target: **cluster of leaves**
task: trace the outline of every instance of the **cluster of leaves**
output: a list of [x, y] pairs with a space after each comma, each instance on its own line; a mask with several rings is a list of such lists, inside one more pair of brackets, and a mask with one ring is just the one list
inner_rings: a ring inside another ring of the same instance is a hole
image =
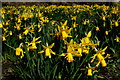
[[[47, 7], [29, 6], [28, 7], [24, 6], [15, 7], [13, 6], [7, 6], [2, 8], [2, 25], [0, 25], [0, 26], [3, 30], [2, 40], [3, 40], [4, 51], [3, 57], [6, 57], [15, 63], [14, 68], [14, 69], [18, 74], [20, 78], [25, 79], [32, 79], [34, 80], [38, 78], [38, 77], [45, 80], [48, 79], [77, 79], [84, 78], [86, 79], [91, 77], [87, 77], [87, 75], [90, 76], [94, 76], [94, 78], [98, 76], [98, 73], [95, 73], [100, 71], [101, 67], [103, 67], [107, 66], [105, 59], [110, 56], [108, 55], [110, 54], [112, 55], [118, 51], [119, 47], [120, 37], [119, 38], [120, 32], [119, 34], [120, 30], [119, 24], [120, 16], [118, 9], [118, 7], [111, 7], [103, 5], [102, 6], [96, 5], [90, 5], [92, 6], [86, 5], [63, 6], [60, 6], [52, 5]], [[110, 53], [105, 55], [105, 51], [108, 53]], [[10, 47], [7, 49], [6, 51], [6, 47]], [[42, 54], [41, 53], [46, 53], [44, 54], [46, 55]]]

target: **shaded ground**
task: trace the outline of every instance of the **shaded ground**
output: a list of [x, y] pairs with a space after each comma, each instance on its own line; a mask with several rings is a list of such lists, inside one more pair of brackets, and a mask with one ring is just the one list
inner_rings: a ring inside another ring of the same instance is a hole
[[[109, 66], [108, 64], [109, 67], [103, 68], [104, 69], [100, 72], [103, 72], [99, 75], [105, 78], [98, 78], [98, 80], [120, 80], [120, 65], [118, 64], [116, 65]], [[1, 72], [3, 72], [2, 76], [3, 76], [2, 80], [17, 80], [16, 74], [15, 73], [11, 67], [13, 64], [11, 61], [4, 61], [2, 67], [3, 67], [3, 71]], [[110, 67], [111, 67], [111, 68], [110, 69]]]
[[17, 80], [15, 73], [11, 67], [13, 64], [11, 61], [6, 60], [2, 62], [2, 80]]

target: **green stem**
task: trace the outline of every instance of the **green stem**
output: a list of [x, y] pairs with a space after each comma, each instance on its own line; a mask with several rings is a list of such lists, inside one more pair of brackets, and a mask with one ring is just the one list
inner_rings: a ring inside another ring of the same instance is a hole
[[9, 45], [5, 43], [6, 45], [14, 50], [17, 50], [13, 47], [12, 47]]
[[[79, 70], [79, 68], [78, 68], [74, 74], [72, 78], [73, 80], [76, 74]], [[88, 56], [89, 55], [87, 55], [80, 65], [79, 67], [83, 64], [86, 59]], [[81, 73], [81, 75], [82, 75], [82, 74]]]

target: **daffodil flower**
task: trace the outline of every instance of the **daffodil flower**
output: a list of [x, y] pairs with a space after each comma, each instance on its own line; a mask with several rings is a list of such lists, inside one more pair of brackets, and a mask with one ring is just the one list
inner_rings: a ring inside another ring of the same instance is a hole
[[91, 31], [89, 31], [86, 37], [82, 38], [81, 42], [82, 40], [82, 46], [88, 45], [88, 44], [92, 42], [88, 39], [91, 37]]
[[90, 21], [85, 19], [83, 23], [85, 26], [88, 22], [89, 24], [89, 22]]
[[65, 56], [66, 60], [68, 60], [68, 62], [72, 62], [74, 59], [73, 60], [73, 55], [71, 53], [67, 53], [67, 54], [66, 58]]
[[29, 29], [32, 27], [27, 28], [29, 27], [24, 28], [27, 29], [22, 33], [25, 35], [27, 35], [30, 31], [32, 34], [34, 30], [33, 29]]
[[18, 38], [21, 39], [22, 39], [22, 35], [20, 34], [16, 36], [20, 37]]
[[[93, 62], [97, 55], [97, 57], [98, 61], [102, 64], [102, 68], [103, 67], [107, 66], [107, 64], [104, 57], [102, 55], [106, 53], [104, 52], [107, 48], [106, 46], [104, 49], [97, 51], [96, 49], [97, 53], [92, 57], [90, 58], [94, 58], [90, 61]], [[98, 65], [98, 64], [97, 63], [97, 65]]]
[[[29, 43], [29, 42], [25, 42], [28, 43], [28, 51], [29, 49], [37, 49], [36, 44], [41, 42], [41, 41], [37, 41], [41, 37], [35, 38], [34, 36], [32, 42]], [[37, 41], [37, 42], [36, 41]]]
[[11, 30], [9, 34], [12, 35], [12, 31]]
[[118, 20], [113, 20], [111, 21], [115, 23], [113, 24], [111, 25], [115, 25], [115, 27], [118, 27], [119, 26], [120, 18], [116, 19]]
[[6, 37], [4, 36], [2, 36], [2, 41], [6, 41]]
[[62, 27], [58, 26], [58, 32], [56, 29], [55, 33], [58, 37], [59, 35], [61, 39], [64, 40], [68, 37], [73, 37], [69, 35], [72, 29], [71, 27], [69, 30], [67, 25], [66, 27], [67, 23], [67, 19], [64, 24], [61, 23], [62, 26], [60, 26]]
[[76, 28], [78, 24], [75, 23], [77, 22], [74, 22], [73, 27], [74, 28]]
[[96, 31], [100, 31], [99, 27], [96, 27]]
[[87, 76], [92, 76], [93, 74], [93, 69], [94, 71], [94, 72], [98, 72], [98, 71], [94, 69], [97, 67], [88, 67], [80, 69], [81, 70], [86, 70], [87, 69]]
[[113, 40], [116, 40], [116, 42], [120, 42], [120, 38], [118, 37], [117, 37]]
[[16, 28], [18, 30], [22, 29], [21, 28], [21, 23], [19, 24], [15, 23], [17, 24], [13, 27]]
[[17, 48], [16, 49], [16, 55], [19, 56], [21, 57], [19, 58], [23, 58], [24, 57], [23, 50], [19, 47]]
[[47, 46], [42, 45], [42, 47], [45, 49], [37, 53], [41, 53], [45, 52], [45, 57], [47, 57], [51, 58], [51, 53], [55, 55], [56, 53], [51, 50], [51, 49], [54, 45], [54, 43], [52, 44], [51, 45], [46, 47]]
[[66, 60], [68, 60], [68, 62], [73, 62], [74, 58], [73, 60], [73, 56], [74, 56], [78, 57], [82, 55], [77, 52], [79, 51], [75, 51], [75, 48], [73, 43], [72, 45], [73, 41], [72, 39], [70, 42], [71, 43], [69, 43], [65, 41], [65, 42], [67, 45], [67, 53], [63, 53], [59, 56], [65, 56]]
[[3, 28], [3, 26], [1, 22], [0, 24], [0, 28]]

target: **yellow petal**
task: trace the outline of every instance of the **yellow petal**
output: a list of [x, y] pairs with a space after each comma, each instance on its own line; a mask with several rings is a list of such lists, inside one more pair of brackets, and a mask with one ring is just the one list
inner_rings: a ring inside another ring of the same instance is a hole
[[47, 47], [46, 48], [43, 44], [42, 46], [45, 50]]
[[61, 56], [65, 56], [65, 53], [60, 54], [62, 55], [58, 55]]
[[50, 48], [50, 52], [55, 55], [55, 51], [54, 53]]
[[47, 47], [51, 48], [55, 45], [54, 44], [53, 42], [50, 46]]
[[91, 37], [91, 31], [89, 31], [87, 35], [87, 37]]
[[109, 46], [106, 46], [102, 51], [104, 52], [107, 48]]
[[39, 53], [43, 53], [45, 51], [43, 50], [41, 51], [37, 52]]

